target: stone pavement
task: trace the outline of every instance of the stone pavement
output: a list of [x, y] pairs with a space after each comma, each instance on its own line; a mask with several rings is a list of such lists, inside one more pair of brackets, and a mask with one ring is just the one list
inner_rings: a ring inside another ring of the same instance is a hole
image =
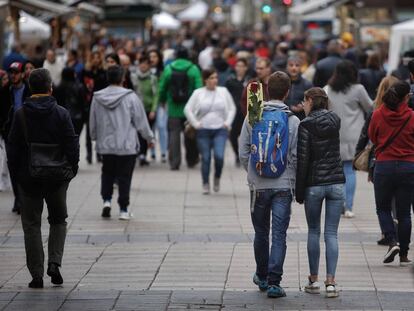
[[[113, 217], [109, 220], [101, 219], [100, 180], [100, 166], [82, 163], [78, 176], [71, 184], [68, 195], [69, 216], [67, 241], [62, 272], [65, 281], [63, 287], [53, 287], [46, 277], [44, 290], [32, 290], [26, 287], [31, 278], [25, 265], [23, 236], [19, 217], [11, 213], [12, 197], [10, 192], [0, 193], [0, 310], [206, 310], [414, 310], [414, 277], [410, 267], [400, 267], [397, 262], [384, 267], [381, 260], [387, 249], [376, 245], [379, 230], [374, 208], [372, 185], [368, 184], [364, 174], [359, 175], [355, 206], [356, 218], [340, 220], [340, 251], [337, 279], [341, 293], [338, 299], [327, 299], [322, 295], [309, 295], [300, 290], [307, 280], [308, 270], [306, 247], [307, 229], [303, 206], [294, 204], [291, 223], [288, 233], [288, 247], [283, 284], [287, 292], [287, 298], [271, 300], [257, 290], [250, 280], [255, 267], [252, 247], [253, 229], [250, 220], [248, 190], [245, 184], [245, 173], [233, 166], [233, 158], [228, 147], [221, 193], [202, 196], [199, 168], [190, 170], [184, 167], [178, 172], [169, 171], [166, 164], [154, 163], [147, 169], [136, 168], [131, 193], [131, 208], [135, 217], [127, 222], [119, 221], [116, 216], [117, 208], [113, 209]], [[45, 211], [42, 229], [46, 239], [48, 228]], [[325, 276], [324, 257], [322, 252], [321, 261], [321, 280]]]

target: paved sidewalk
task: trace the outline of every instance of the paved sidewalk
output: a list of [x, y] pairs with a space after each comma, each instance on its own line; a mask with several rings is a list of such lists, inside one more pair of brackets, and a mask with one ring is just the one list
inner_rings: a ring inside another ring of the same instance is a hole
[[[71, 185], [68, 196], [69, 216], [68, 234], [62, 272], [65, 281], [63, 287], [53, 287], [46, 277], [44, 290], [32, 290], [26, 287], [31, 278], [26, 267], [22, 231], [19, 217], [11, 213], [12, 193], [0, 193], [0, 310], [241, 310], [414, 310], [414, 277], [410, 267], [400, 267], [397, 262], [384, 267], [381, 261], [386, 249], [376, 245], [379, 230], [374, 208], [372, 185], [367, 183], [365, 174], [359, 175], [355, 206], [356, 218], [340, 220], [340, 255], [337, 274], [337, 280], [341, 293], [338, 299], [327, 299], [322, 295], [306, 295], [301, 289], [307, 280], [308, 270], [306, 247], [307, 229], [303, 206], [294, 205], [288, 236], [288, 247], [283, 284], [287, 292], [287, 298], [271, 300], [257, 290], [250, 280], [255, 267], [252, 247], [253, 229], [250, 220], [248, 190], [245, 184], [245, 173], [233, 166], [233, 159], [228, 148], [221, 193], [202, 196], [199, 168], [190, 170], [184, 167], [178, 172], [170, 172], [166, 164], [154, 163], [147, 169], [136, 168], [132, 187], [131, 206], [135, 218], [128, 222], [119, 221], [114, 207], [112, 220], [101, 219], [100, 180], [100, 166], [82, 163], [78, 176]], [[324, 255], [321, 259], [321, 279], [325, 276]], [[46, 237], [48, 227], [45, 212], [43, 232]]]

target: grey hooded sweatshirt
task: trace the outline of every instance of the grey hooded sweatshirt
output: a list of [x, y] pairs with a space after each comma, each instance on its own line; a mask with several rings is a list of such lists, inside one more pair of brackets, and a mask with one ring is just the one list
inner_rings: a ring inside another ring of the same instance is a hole
[[[289, 148], [287, 158], [288, 161], [287, 166], [283, 174], [277, 178], [265, 178], [258, 175], [250, 163], [251, 141], [252, 128], [249, 124], [246, 117], [243, 125], [240, 137], [239, 146], [239, 157], [242, 165], [248, 173], [247, 179], [250, 190], [255, 191], [255, 190], [272, 189], [289, 189], [294, 190], [295, 184], [297, 161], [297, 144], [299, 120], [296, 116], [292, 115], [288, 117], [289, 133]], [[274, 100], [264, 103], [264, 107], [268, 106], [275, 107], [288, 113], [291, 113], [287, 105], [280, 101]]]
[[140, 148], [138, 136], [138, 131], [147, 141], [154, 142], [154, 135], [150, 128], [143, 105], [137, 95], [131, 90], [119, 86], [111, 85], [104, 89], [94, 93], [90, 114], [90, 135], [92, 140], [96, 140], [96, 149], [98, 154], [129, 155], [138, 154]]

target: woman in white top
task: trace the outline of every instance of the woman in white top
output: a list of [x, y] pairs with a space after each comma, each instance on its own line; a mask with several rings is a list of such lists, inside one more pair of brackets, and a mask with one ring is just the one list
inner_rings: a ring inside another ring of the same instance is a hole
[[201, 169], [204, 194], [210, 194], [210, 188], [209, 177], [210, 173], [211, 149], [214, 153], [215, 171], [213, 189], [217, 193], [220, 188], [220, 179], [223, 167], [225, 147], [229, 131], [235, 115], [236, 109], [234, 102], [230, 94], [226, 88], [217, 86], [218, 82], [218, 77], [217, 72], [213, 69], [208, 69], [203, 71], [202, 75], [205, 86], [194, 91], [185, 107], [184, 112], [188, 120], [197, 131], [197, 142], [202, 161]]
[[330, 109], [336, 113], [341, 119], [340, 140], [340, 152], [343, 163], [346, 180], [345, 207], [345, 217], [350, 218], [354, 217], [353, 208], [353, 203], [356, 186], [356, 175], [352, 163], [361, 130], [365, 122], [365, 116], [372, 109], [373, 103], [363, 85], [357, 83], [358, 76], [358, 72], [353, 62], [345, 60], [337, 65], [333, 75], [324, 89], [328, 95], [330, 102]]

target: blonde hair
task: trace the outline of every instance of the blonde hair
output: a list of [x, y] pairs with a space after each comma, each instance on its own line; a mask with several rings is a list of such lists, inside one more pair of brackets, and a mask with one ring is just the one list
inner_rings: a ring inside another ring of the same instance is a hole
[[400, 80], [397, 78], [393, 76], [386, 76], [388, 77], [384, 77], [380, 83], [378, 88], [376, 97], [374, 101], [374, 109], [376, 109], [380, 108], [383, 104], [383, 103], [382, 99], [386, 91], [393, 85]]

